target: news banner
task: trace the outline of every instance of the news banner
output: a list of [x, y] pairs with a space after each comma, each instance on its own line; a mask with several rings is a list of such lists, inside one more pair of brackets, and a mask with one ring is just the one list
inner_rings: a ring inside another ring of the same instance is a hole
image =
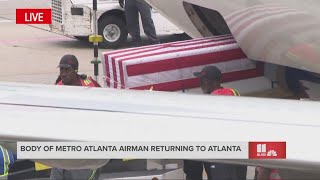
[[162, 143], [148, 142], [131, 143], [113, 142], [51, 142], [17, 142], [17, 153], [18, 159], [124, 159], [128, 158], [137, 159], [206, 159], [286, 159], [286, 142], [218, 142], [214, 143], [210, 142], [197, 142], [193, 143], [179, 142]]

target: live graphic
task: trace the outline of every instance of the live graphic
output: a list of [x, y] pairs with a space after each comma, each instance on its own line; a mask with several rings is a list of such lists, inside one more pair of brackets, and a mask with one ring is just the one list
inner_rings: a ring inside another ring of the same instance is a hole
[[52, 20], [51, 15], [51, 9], [16, 9], [16, 24], [51, 24]]

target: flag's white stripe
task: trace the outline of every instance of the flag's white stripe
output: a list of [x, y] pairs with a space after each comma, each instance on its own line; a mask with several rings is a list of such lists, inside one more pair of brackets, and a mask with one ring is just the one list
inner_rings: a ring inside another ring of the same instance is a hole
[[114, 81], [113, 83], [114, 79], [113, 74], [112, 59], [109, 55], [108, 57], [109, 70], [110, 76], [110, 87], [113, 88], [114, 88]]
[[[102, 58], [102, 65], [103, 69], [102, 67], [103, 71], [103, 77], [106, 78], [106, 67], [105, 69], [106, 65], [105, 60], [105, 56], [103, 53]], [[105, 88], [107, 84], [106, 81], [108, 79], [104, 79], [104, 86]]]
[[143, 52], [139, 54], [138, 53], [136, 54], [125, 56], [118, 57], [117, 60], [120, 60], [134, 58], [139, 56], [143, 56], [150, 55], [156, 53], [163, 52], [161, 53], [166, 53], [166, 52], [174, 50], [174, 51], [178, 50], [182, 50], [192, 48], [203, 48], [201, 47], [206, 46], [213, 45], [226, 42], [230, 42], [234, 41], [234, 38], [230, 38], [232, 39], [228, 39], [219, 41], [200, 42], [196, 44], [179, 46], [164, 46], [163, 48], [155, 50], [156, 51], [149, 51]]
[[151, 47], [147, 47], [139, 49], [129, 49], [125, 51], [122, 50], [122, 53], [120, 49], [119, 52], [115, 51], [112, 51], [111, 54], [107, 55], [110, 56], [114, 57], [117, 56], [117, 57], [124, 56], [129, 54], [133, 54], [131, 53], [135, 54], [151, 50], [157, 49], [160, 47], [158, 46], [155, 46]]
[[158, 61], [175, 58], [189, 57], [194, 56], [205, 54], [218, 52], [230, 50], [239, 48], [238, 44], [234, 43], [229, 43], [231, 44], [226, 44], [212, 47], [208, 47], [200, 49], [186, 50], [181, 51], [177, 52], [168, 53], [151, 56], [148, 56], [140, 58], [134, 59], [135, 58], [128, 60], [130, 61], [125, 61], [122, 63], [125, 63], [127, 65], [139, 64], [145, 62], [151, 62]]
[[123, 56], [129, 54], [142, 52], [154, 49], [159, 49], [157, 48], [165, 47], [170, 44], [170, 45], [177, 46], [186, 46], [194, 43], [198, 43], [199, 44], [215, 40], [219, 40], [228, 38], [232, 38], [232, 35], [225, 35], [227, 36], [212, 37], [195, 39], [183, 41], [181, 41], [170, 43], [162, 44], [154, 46], [146, 46], [143, 48], [136, 48], [128, 49], [125, 51], [122, 50], [114, 51], [111, 52], [111, 55]]
[[[179, 69], [148, 74], [133, 76], [127, 77], [125, 78], [125, 82], [126, 88], [130, 88], [150, 85], [169, 82], [180, 80], [184, 80], [194, 78], [193, 72], [200, 72], [202, 68], [209, 65], [204, 65], [202, 66], [198, 66]], [[244, 70], [256, 68], [255, 63], [250, 60], [246, 59], [238, 59], [236, 60], [229, 61], [227, 62], [223, 62], [211, 64], [216, 66], [224, 73], [225, 73]]]

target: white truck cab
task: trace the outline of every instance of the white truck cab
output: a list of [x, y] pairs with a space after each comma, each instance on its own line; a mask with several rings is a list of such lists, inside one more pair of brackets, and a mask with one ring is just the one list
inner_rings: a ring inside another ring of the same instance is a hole
[[[50, 30], [53, 32], [68, 36], [73, 36], [77, 39], [82, 40], [88, 39], [88, 36], [93, 34], [93, 31], [92, 0], [51, 0], [52, 16], [52, 24], [50, 24]], [[125, 42], [128, 36], [128, 29], [127, 31], [125, 16], [123, 8], [121, 8], [117, 0], [98, 0], [97, 16], [98, 22], [98, 33], [103, 36], [103, 41], [101, 45], [106, 48], [116, 48], [120, 46]], [[158, 13], [152, 10], [152, 14], [156, 29], [158, 34], [179, 33], [183, 32], [180, 30]], [[141, 29], [141, 33], [143, 34], [143, 29]], [[141, 22], [140, 25], [141, 28]]]

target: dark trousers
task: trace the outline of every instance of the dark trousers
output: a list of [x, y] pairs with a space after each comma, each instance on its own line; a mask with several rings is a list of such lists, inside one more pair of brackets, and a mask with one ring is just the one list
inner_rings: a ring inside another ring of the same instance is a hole
[[[203, 167], [204, 165], [208, 178], [208, 180], [246, 180], [247, 170], [247, 166], [241, 165], [222, 164], [220, 163], [209, 163], [197, 161], [184, 160], [184, 171], [186, 175], [186, 179], [189, 180], [202, 180]], [[212, 169], [211, 166], [215, 166]]]
[[96, 170], [85, 169], [73, 170], [67, 170], [55, 168], [52, 168], [51, 172], [50, 179], [55, 180], [93, 180], [98, 180], [101, 173], [100, 170], [101, 170], [100, 168]]
[[125, 3], [125, 13], [127, 24], [127, 26], [129, 33], [132, 37], [133, 41], [141, 41], [140, 33], [139, 18], [139, 12], [140, 14], [144, 31], [150, 42], [150, 43], [154, 44], [159, 43], [159, 40], [156, 34], [155, 26], [154, 25], [151, 14], [151, 9], [148, 3], [147, 3], [143, 0], [126, 0]]
[[199, 161], [184, 160], [184, 172], [186, 175], [186, 180], [202, 180], [203, 169], [203, 165], [204, 167], [208, 177], [208, 180], [213, 180], [211, 176], [211, 170], [210, 172], [211, 167], [211, 163], [207, 163]]

